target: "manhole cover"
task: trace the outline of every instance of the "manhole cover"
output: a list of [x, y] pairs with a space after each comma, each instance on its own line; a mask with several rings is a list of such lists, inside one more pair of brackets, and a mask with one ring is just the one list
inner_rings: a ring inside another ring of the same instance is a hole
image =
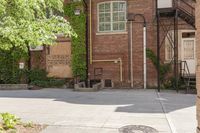
[[119, 129], [119, 132], [122, 133], [157, 133], [159, 132], [155, 129], [151, 127], [140, 125], [128, 125], [130, 126], [126, 126]]

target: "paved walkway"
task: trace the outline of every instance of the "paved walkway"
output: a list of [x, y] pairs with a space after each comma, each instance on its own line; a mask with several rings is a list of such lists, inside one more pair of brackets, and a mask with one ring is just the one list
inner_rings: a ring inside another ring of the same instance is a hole
[[0, 112], [8, 112], [13, 113], [20, 117], [25, 121], [32, 121], [38, 123], [51, 125], [41, 133], [119, 133], [119, 128], [129, 125], [143, 125], [152, 127], [159, 131], [159, 133], [195, 133], [196, 124], [195, 111], [196, 109], [195, 104], [196, 96], [194, 95], [177, 94], [174, 92], [168, 92], [158, 93], [153, 90], [106, 90], [98, 92], [74, 92], [70, 90], [49, 89], [30, 91], [27, 90], [23, 91], [0, 91]]

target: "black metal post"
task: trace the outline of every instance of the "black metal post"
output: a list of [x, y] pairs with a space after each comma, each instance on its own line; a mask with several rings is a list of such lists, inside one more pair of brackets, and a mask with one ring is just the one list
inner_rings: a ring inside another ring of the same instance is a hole
[[177, 92], [179, 91], [178, 84], [179, 79], [178, 74], [178, 15], [177, 10], [175, 10], [174, 21], [174, 70], [175, 84], [175, 88]]
[[158, 8], [158, 0], [156, 0], [156, 12], [157, 26], [157, 88], [159, 93], [160, 91], [160, 84], [161, 86], [160, 79], [160, 21], [159, 23], [160, 19]]
[[[28, 62], [28, 71], [32, 70], [31, 69], [31, 64], [32, 66], [31, 61], [32, 60], [31, 57], [32, 59], [31, 54], [30, 47], [28, 46], [27, 45], [28, 53], [28, 57], [29, 55]], [[30, 84], [30, 80], [27, 76], [27, 83]]]
[[87, 87], [89, 84], [88, 71], [89, 65], [89, 61], [87, 60], [89, 60], [88, 56], [89, 58], [88, 51], [89, 53], [88, 48], [88, 9], [87, 2], [84, 0], [83, 1], [86, 15], [86, 33], [85, 37], [86, 41], [85, 39], [86, 45], [86, 83]]

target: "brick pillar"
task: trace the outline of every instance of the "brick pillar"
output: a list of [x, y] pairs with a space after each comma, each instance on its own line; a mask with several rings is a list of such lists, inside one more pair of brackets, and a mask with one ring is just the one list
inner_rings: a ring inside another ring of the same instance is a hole
[[197, 35], [196, 34], [197, 42], [197, 46], [196, 44], [197, 48], [197, 90], [198, 94], [196, 95], [198, 95], [197, 100], [197, 116], [198, 124], [197, 133], [200, 133], [200, 0], [197, 0], [196, 9], [196, 21]]

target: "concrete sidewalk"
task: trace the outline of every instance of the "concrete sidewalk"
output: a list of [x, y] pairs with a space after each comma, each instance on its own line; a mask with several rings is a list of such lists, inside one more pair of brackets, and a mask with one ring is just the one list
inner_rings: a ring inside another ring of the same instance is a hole
[[0, 91], [0, 112], [9, 112], [15, 114], [20, 117], [25, 121], [32, 121], [37, 123], [50, 125], [41, 133], [119, 133], [119, 128], [129, 125], [143, 125], [151, 127], [159, 131], [159, 133], [194, 133], [196, 128], [196, 109], [195, 104], [196, 96], [194, 95], [177, 94], [174, 92], [168, 92], [158, 93], [154, 90], [105, 90], [98, 92], [74, 92], [70, 90], [49, 89], [30, 91], [27, 90], [21, 91]]

